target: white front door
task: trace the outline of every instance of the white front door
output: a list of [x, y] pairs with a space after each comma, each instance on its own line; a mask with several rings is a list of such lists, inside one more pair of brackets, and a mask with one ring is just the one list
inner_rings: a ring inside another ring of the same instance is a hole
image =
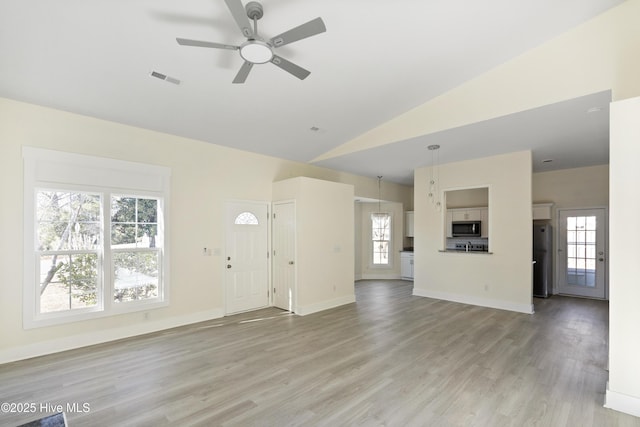
[[558, 281], [559, 293], [564, 294], [604, 299], [606, 295], [606, 213], [604, 207], [595, 209], [589, 209], [559, 210], [558, 222], [559, 234], [558, 259]]
[[229, 314], [266, 307], [269, 303], [268, 236], [268, 207], [267, 203], [251, 202], [229, 202], [226, 206], [227, 216], [225, 273], [226, 291], [226, 313]]
[[274, 213], [273, 224], [273, 300], [274, 306], [293, 312], [295, 309], [295, 279], [296, 275], [295, 254], [295, 202], [274, 203], [273, 210]]

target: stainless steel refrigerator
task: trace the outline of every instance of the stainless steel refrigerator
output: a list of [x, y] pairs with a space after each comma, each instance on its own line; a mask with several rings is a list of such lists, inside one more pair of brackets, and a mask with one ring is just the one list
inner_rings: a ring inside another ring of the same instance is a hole
[[551, 294], [552, 286], [552, 227], [549, 225], [533, 225], [533, 261], [535, 262], [533, 265], [533, 296], [546, 298]]

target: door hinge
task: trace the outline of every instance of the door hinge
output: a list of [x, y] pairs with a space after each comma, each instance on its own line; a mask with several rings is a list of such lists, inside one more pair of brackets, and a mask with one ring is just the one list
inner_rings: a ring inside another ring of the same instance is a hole
[[274, 296], [276, 293], [276, 289], [274, 286], [273, 292]]
[[276, 213], [273, 213], [273, 219], [277, 218], [276, 217]]
[[276, 251], [274, 248], [273, 253], [274, 258], [276, 255]]
[[269, 259], [269, 251], [267, 251], [267, 259]]

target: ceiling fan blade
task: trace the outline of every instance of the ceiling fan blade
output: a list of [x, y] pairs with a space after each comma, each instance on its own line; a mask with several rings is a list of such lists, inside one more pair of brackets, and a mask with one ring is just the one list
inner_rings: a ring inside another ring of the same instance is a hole
[[253, 35], [253, 30], [251, 26], [251, 23], [248, 18], [245, 8], [242, 4], [241, 0], [224, 0], [231, 13], [234, 19], [241, 30], [244, 36], [248, 38]]
[[246, 61], [245, 61], [233, 81], [234, 84], [245, 83], [249, 73], [253, 67], [253, 63]]
[[235, 46], [218, 43], [212, 42], [194, 40], [181, 38], [176, 38], [178, 44], [185, 46], [205, 47], [210, 48], [215, 48], [233, 50], [237, 50], [240, 48], [237, 46]]
[[297, 65], [278, 56], [274, 55], [271, 62], [280, 68], [288, 72], [298, 78], [302, 80], [306, 78], [310, 73], [309, 71]]
[[278, 47], [312, 36], [326, 31], [325, 25], [322, 19], [319, 17], [274, 37], [269, 41], [273, 46]]

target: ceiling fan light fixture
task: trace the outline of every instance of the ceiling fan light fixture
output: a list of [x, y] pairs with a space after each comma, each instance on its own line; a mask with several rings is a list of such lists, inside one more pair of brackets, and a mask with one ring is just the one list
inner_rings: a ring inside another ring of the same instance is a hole
[[248, 62], [255, 64], [261, 64], [269, 62], [273, 57], [273, 53], [270, 46], [266, 43], [262, 41], [258, 40], [250, 40], [240, 46], [240, 54], [243, 59]]

